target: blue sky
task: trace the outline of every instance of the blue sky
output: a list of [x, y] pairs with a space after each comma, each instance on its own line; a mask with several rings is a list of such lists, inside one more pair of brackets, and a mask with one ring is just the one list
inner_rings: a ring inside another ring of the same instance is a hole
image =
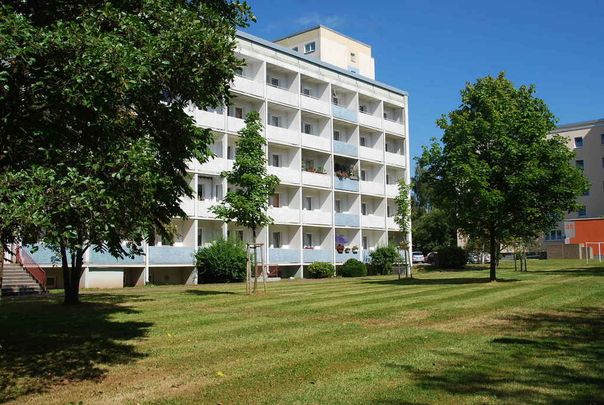
[[270, 40], [319, 24], [323, 24], [371, 45], [376, 63], [376, 79], [408, 91], [409, 95], [411, 158], [421, 154], [421, 145], [427, 145], [432, 137], [439, 137], [441, 132], [434, 123], [438, 116], [459, 106], [459, 92], [465, 83], [486, 75], [504, 71], [515, 84], [535, 84], [538, 96], [543, 98], [560, 120], [561, 124], [604, 117], [604, 0], [550, 1], [420, 1], [390, 0], [386, 1], [328, 0], [248, 0], [259, 20], [245, 31]]

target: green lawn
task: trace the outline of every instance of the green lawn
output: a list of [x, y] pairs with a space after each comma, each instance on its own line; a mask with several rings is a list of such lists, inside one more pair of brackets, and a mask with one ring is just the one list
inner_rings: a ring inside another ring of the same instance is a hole
[[529, 261], [529, 273], [516, 273], [505, 261], [497, 283], [487, 283], [488, 270], [475, 269], [461, 272], [419, 271], [413, 280], [396, 281], [395, 276], [309, 281], [287, 281], [269, 284], [268, 296], [244, 296], [244, 284], [180, 286], [85, 291], [80, 308], [62, 307], [59, 296], [41, 300], [2, 301], [0, 310], [0, 402], [13, 400], [22, 403], [190, 403], [225, 404], [258, 403], [270, 404], [529, 403], [594, 403], [604, 401], [604, 268], [571, 261]]

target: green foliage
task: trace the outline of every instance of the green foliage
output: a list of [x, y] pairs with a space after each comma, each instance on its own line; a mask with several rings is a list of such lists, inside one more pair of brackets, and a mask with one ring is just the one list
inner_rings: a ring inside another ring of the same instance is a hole
[[[559, 222], [565, 213], [577, 207], [576, 198], [586, 190], [587, 183], [581, 172], [571, 164], [573, 153], [559, 136], [547, 136], [556, 126], [556, 119], [542, 100], [535, 97], [535, 86], [521, 86], [517, 89], [502, 73], [497, 77], [486, 77], [466, 86], [461, 93], [461, 106], [436, 122], [444, 132], [441, 143], [434, 142], [430, 148], [425, 148], [419, 163], [427, 172], [422, 176], [432, 189], [438, 191], [432, 195], [434, 205], [446, 213], [455, 229], [470, 237], [489, 240], [491, 255], [495, 258], [500, 243], [512, 237], [536, 238]], [[496, 260], [491, 261], [491, 280], [496, 279]]]
[[397, 209], [394, 218], [394, 222], [398, 225], [400, 230], [405, 236], [405, 240], [408, 241], [408, 234], [411, 229], [410, 228], [411, 203], [410, 200], [410, 187], [403, 178], [399, 180], [398, 188], [399, 192], [397, 196], [395, 197], [394, 202]]
[[377, 274], [381, 275], [392, 274], [393, 269], [393, 265], [401, 259], [398, 251], [395, 246], [390, 245], [386, 246], [382, 246], [375, 249], [370, 255], [371, 270], [373, 274]]
[[335, 276], [335, 269], [332, 263], [325, 262], [315, 262], [310, 265], [307, 268], [305, 276], [309, 278], [327, 278]]
[[217, 217], [227, 222], [234, 221], [252, 230], [254, 234], [258, 228], [272, 223], [272, 218], [267, 214], [269, 197], [274, 194], [275, 190], [279, 183], [278, 177], [271, 175], [267, 175], [266, 162], [264, 150], [267, 141], [262, 134], [262, 126], [259, 113], [254, 111], [247, 114], [245, 122], [246, 126], [239, 132], [240, 136], [237, 146], [237, 150], [233, 170], [221, 173], [235, 189], [228, 192], [220, 204], [211, 208], [212, 212], [216, 213]]
[[352, 258], [349, 259], [343, 264], [340, 272], [342, 277], [361, 277], [367, 275], [367, 269], [366, 265], [362, 262], [358, 260]]
[[196, 254], [196, 264], [198, 271], [198, 276], [199, 282], [208, 283], [220, 283], [244, 280], [246, 272], [246, 254], [245, 245], [240, 241], [232, 239], [220, 239], [215, 241], [209, 246], [199, 249]]
[[413, 219], [412, 227], [413, 231], [413, 243], [417, 246], [426, 254], [434, 250], [439, 246], [448, 246], [456, 244], [456, 230], [450, 224], [449, 215], [441, 209], [434, 208]]
[[[196, 158], [203, 163], [210, 155], [211, 131], [199, 128], [186, 110], [220, 106], [228, 102], [229, 85], [242, 61], [235, 56], [237, 26], [245, 26], [253, 17], [247, 4], [228, 1], [170, 1], [148, 0], [141, 2], [91, 1], [23, 2], [14, 0], [0, 4], [0, 164], [0, 232], [25, 243], [41, 241], [62, 255], [67, 301], [76, 302], [83, 254], [92, 245], [119, 258], [136, 253], [151, 229], [167, 238], [171, 237], [170, 223], [173, 217], [186, 215], [180, 208], [180, 197], [193, 195], [186, 178], [186, 162]], [[121, 243], [125, 240], [130, 241], [128, 250]]]
[[442, 246], [437, 248], [438, 253], [437, 258], [436, 265], [441, 268], [450, 269], [460, 269], [464, 267], [467, 262], [468, 258], [467, 252], [463, 249], [459, 247], [453, 246]]

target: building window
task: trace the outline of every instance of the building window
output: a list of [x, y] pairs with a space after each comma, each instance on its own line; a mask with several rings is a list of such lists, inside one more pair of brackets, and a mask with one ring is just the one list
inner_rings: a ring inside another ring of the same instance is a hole
[[336, 96], [332, 96], [332, 104], [337, 106], [338, 104], [339, 106], [339, 98]]
[[391, 184], [390, 179], [390, 174], [386, 174], [386, 184]]
[[556, 229], [555, 230], [551, 230], [550, 232], [545, 234], [545, 240], [548, 241], [552, 241], [563, 240], [565, 237], [562, 230]]
[[296, 46], [292, 48], [293, 51], [298, 52], [299, 48], [298, 50], [298, 46]]
[[199, 246], [200, 248], [203, 244], [203, 228], [198, 228], [197, 241], [198, 248]]
[[340, 131], [336, 130], [334, 130], [333, 137], [334, 140], [339, 141], [340, 141]]
[[360, 173], [360, 177], [362, 181], [365, 181], [366, 179], [366, 172], [365, 170], [361, 170]]
[[350, 53], [350, 58], [351, 62], [356, 62], [356, 54], [353, 52]]
[[368, 248], [368, 238], [367, 236], [363, 236], [362, 239], [362, 248], [365, 250], [369, 249]]
[[576, 137], [574, 138], [575, 148], [582, 148], [583, 146], [583, 138], [581, 137]]
[[601, 135], [601, 144], [604, 144], [604, 133], [602, 134]]
[[335, 200], [335, 212], [337, 213], [341, 213], [341, 200]]
[[367, 113], [367, 106], [365, 105], [359, 105], [359, 111], [363, 113]]
[[585, 217], [587, 215], [586, 208], [587, 207], [583, 206], [579, 209], [578, 214], [578, 216], [581, 217]]
[[304, 243], [305, 247], [313, 247], [313, 239], [312, 234], [308, 233], [307, 232], [304, 236]]
[[229, 107], [229, 116], [241, 119], [243, 118], [243, 109], [240, 107]]
[[280, 156], [277, 154], [272, 154], [272, 166], [276, 167], [280, 167]]
[[312, 197], [308, 196], [306, 197], [305, 198], [305, 207], [303, 207], [307, 210], [312, 210]]
[[216, 199], [221, 199], [223, 198], [222, 191], [222, 185], [220, 184], [216, 185], [215, 186], [215, 195]]
[[304, 53], [306, 54], [314, 52], [316, 48], [316, 46], [315, 42], [311, 42], [304, 45]]
[[270, 84], [275, 87], [280, 87], [280, 82], [278, 78], [274, 78], [274, 77], [270, 79]]
[[576, 160], [576, 167], [581, 170], [584, 170], [584, 161], [582, 160]]
[[304, 123], [303, 126], [303, 132], [306, 134], [312, 134], [312, 125], [308, 123]]
[[280, 127], [280, 117], [278, 116], [271, 116], [271, 125], [276, 127]]
[[588, 188], [583, 194], [583, 196], [589, 196], [590, 192], [590, 191]]
[[361, 136], [359, 142], [360, 140], [360, 146], [366, 146], [366, 138], [363, 136]]
[[312, 96], [312, 93], [310, 88], [305, 88], [307, 87], [303, 88], [303, 95], [308, 96]]
[[273, 232], [272, 235], [272, 239], [271, 243], [273, 248], [281, 248], [281, 233], [279, 232]]
[[240, 67], [235, 70], [235, 75], [242, 77], [244, 76], [244, 71], [242, 67]]
[[363, 215], [367, 215], [367, 205], [366, 203], [362, 203], [361, 206], [361, 214]]
[[272, 197], [272, 204], [271, 202], [272, 207], [277, 208], [278, 208], [281, 206], [280, 203], [280, 194], [278, 193], [274, 193]]
[[388, 204], [387, 209], [387, 217], [391, 217], [391, 208]]
[[238, 230], [237, 233], [237, 238], [239, 241], [243, 241], [244, 239], [244, 234], [243, 230]]
[[604, 169], [604, 156], [602, 159], [602, 166]]

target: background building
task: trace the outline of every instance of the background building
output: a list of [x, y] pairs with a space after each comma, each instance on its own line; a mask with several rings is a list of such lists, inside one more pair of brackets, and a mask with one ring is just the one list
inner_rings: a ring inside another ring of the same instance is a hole
[[[190, 110], [198, 125], [213, 129], [215, 142], [212, 147], [215, 157], [206, 163], [190, 162], [189, 183], [195, 194], [194, 199], [183, 199], [182, 206], [189, 219], [174, 219], [178, 237], [173, 243], [157, 240], [145, 247], [146, 255], [119, 261], [104, 253], [87, 252], [82, 287], [111, 287], [141, 285], [146, 283], [161, 284], [197, 283], [193, 255], [197, 248], [207, 245], [217, 238], [230, 236], [250, 241], [251, 232], [234, 224], [224, 224], [208, 210], [222, 199], [229, 186], [219, 173], [232, 167], [237, 148], [238, 131], [243, 128], [245, 115], [251, 111], [259, 111], [264, 123], [264, 132], [268, 142], [266, 153], [269, 173], [277, 175], [282, 182], [270, 203], [270, 213], [275, 223], [259, 232], [258, 241], [266, 245], [266, 256], [274, 277], [304, 277], [304, 267], [317, 260], [341, 264], [350, 258], [365, 259], [372, 250], [391, 241], [398, 242], [403, 238], [393, 220], [396, 211], [394, 199], [398, 192], [398, 180], [409, 180], [408, 93], [374, 80], [374, 64], [370, 47], [325, 27], [320, 26], [280, 40], [276, 44], [242, 32], [238, 33], [238, 56], [246, 61], [246, 66], [238, 72], [232, 86], [233, 99], [230, 107], [206, 111]], [[52, 254], [43, 248], [35, 253], [35, 260], [48, 270], [49, 285], [61, 286], [61, 272], [52, 266]], [[335, 251], [338, 244], [345, 245], [343, 254]]]

